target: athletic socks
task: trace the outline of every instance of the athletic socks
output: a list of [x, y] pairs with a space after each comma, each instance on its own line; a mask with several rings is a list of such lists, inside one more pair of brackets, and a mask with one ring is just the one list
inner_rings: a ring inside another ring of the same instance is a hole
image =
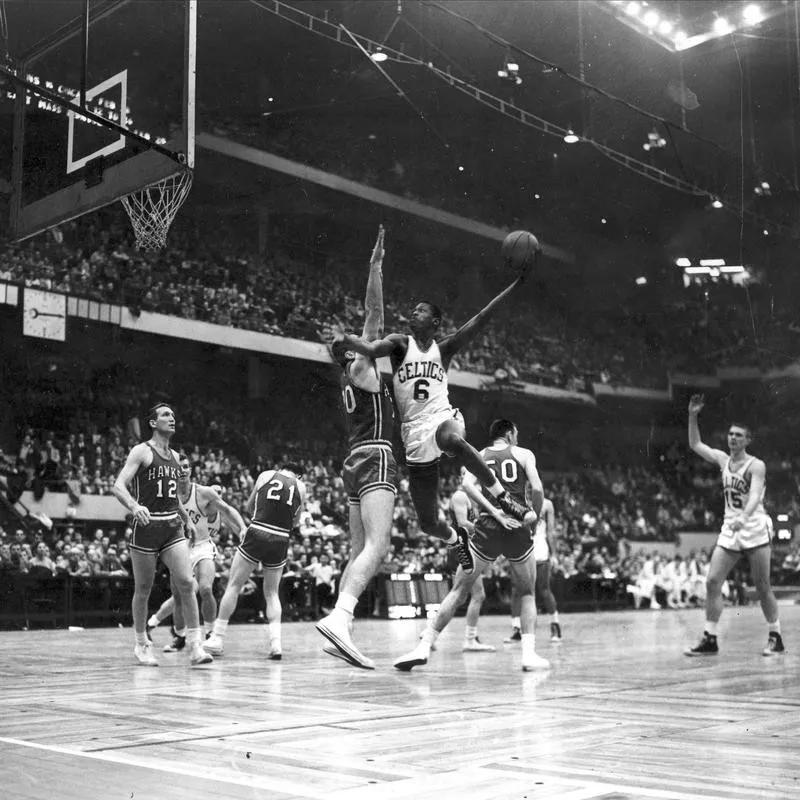
[[718, 622], [713, 622], [707, 620], [705, 624], [704, 630], [710, 635], [715, 636], [717, 635]]
[[214, 624], [213, 633], [218, 636], [224, 637], [226, 633], [228, 625], [228, 620], [222, 620], [218, 618]]
[[777, 621], [768, 623], [768, 628], [770, 633], [776, 633], [781, 634], [781, 625], [779, 620], [775, 620]]
[[205, 634], [207, 635], [213, 632], [214, 627], [214, 623], [204, 622], [203, 625], [203, 629]]
[[201, 628], [197, 628], [185, 629], [184, 632], [178, 634], [186, 637], [187, 644], [192, 647], [200, 644], [202, 639]]
[[514, 628], [520, 629], [521, 627], [520, 620], [520, 616], [516, 616], [511, 619], [513, 629]]
[[470, 641], [477, 639], [477, 626], [465, 626], [465, 640]]
[[429, 649], [435, 644], [440, 632], [435, 630], [432, 626], [428, 625], [424, 631], [421, 637], [421, 643], [427, 645]]
[[358, 601], [358, 598], [346, 592], [340, 592], [334, 608], [344, 612], [352, 616]]
[[142, 647], [148, 644], [148, 641], [146, 632], [140, 633], [137, 631], [135, 631], [135, 641], [136, 645]]
[[274, 622], [269, 622], [267, 626], [268, 630], [268, 638], [270, 643], [275, 642], [280, 643], [281, 639], [281, 621], [276, 621]]

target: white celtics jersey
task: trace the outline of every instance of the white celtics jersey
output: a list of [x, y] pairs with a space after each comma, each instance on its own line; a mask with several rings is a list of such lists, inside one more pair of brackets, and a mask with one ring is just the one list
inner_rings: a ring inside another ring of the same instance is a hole
[[409, 335], [407, 351], [402, 362], [393, 375], [394, 396], [401, 423], [405, 424], [451, 409], [449, 397], [447, 375], [442, 360], [438, 344], [434, 341], [426, 352], [422, 352], [413, 337]]
[[[725, 508], [723, 518], [727, 521], [739, 515], [746, 505], [750, 490], [752, 477], [748, 470], [755, 459], [750, 457], [732, 471], [729, 458], [722, 471], [722, 479]], [[763, 505], [764, 491], [761, 496], [752, 516], [766, 513]]]
[[209, 539], [220, 532], [221, 526], [221, 520], [219, 512], [216, 512], [213, 519], [209, 519], [200, 509], [197, 500], [197, 484], [192, 482], [188, 500], [182, 504], [192, 522], [195, 526], [196, 530], [196, 535], [194, 541], [195, 546], [200, 543]]

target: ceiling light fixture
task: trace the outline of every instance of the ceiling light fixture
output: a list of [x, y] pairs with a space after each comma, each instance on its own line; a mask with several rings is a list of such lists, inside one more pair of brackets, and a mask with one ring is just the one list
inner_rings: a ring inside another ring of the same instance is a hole
[[721, 200], [719, 198], [715, 197], [712, 202], [711, 204], [713, 208], [718, 209], [719, 209], [723, 208], [723, 204]]
[[575, 133], [571, 127], [569, 127], [566, 134], [563, 138], [564, 142], [571, 144], [576, 143], [580, 141], [580, 137]]
[[692, 262], [689, 258], [685, 257], [680, 257], [676, 259], [675, 264], [679, 267], [690, 267]]
[[750, 4], [744, 8], [742, 15], [745, 24], [749, 26], [754, 26], [760, 24], [765, 18], [763, 13], [759, 6], [755, 4]]
[[372, 60], [377, 63], [384, 62], [388, 60], [388, 55], [379, 48], [377, 48], [375, 52], [371, 55]]
[[654, 29], [657, 25], [659, 21], [659, 14], [653, 10], [648, 10], [643, 17], [643, 21], [646, 26], [651, 29]]
[[625, 13], [631, 16], [638, 16], [641, 7], [638, 2], [633, 1], [628, 3], [625, 9]]
[[714, 22], [714, 30], [717, 35], [722, 36], [726, 35], [732, 32], [733, 28], [726, 18], [722, 17], [717, 17]]

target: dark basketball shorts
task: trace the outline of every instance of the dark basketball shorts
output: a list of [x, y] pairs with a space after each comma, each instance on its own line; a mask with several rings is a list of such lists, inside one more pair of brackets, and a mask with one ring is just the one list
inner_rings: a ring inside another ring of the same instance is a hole
[[145, 553], [158, 554], [185, 541], [189, 544], [183, 532], [183, 520], [177, 516], [173, 519], [152, 521], [149, 525], [143, 526], [134, 521], [129, 547], [132, 550]]
[[284, 535], [266, 531], [250, 525], [237, 549], [242, 556], [254, 564], [260, 563], [269, 568], [279, 568], [284, 566], [286, 562], [289, 544], [289, 533]]
[[343, 465], [343, 483], [350, 503], [358, 503], [365, 494], [378, 489], [382, 489], [397, 493], [396, 484], [397, 467], [393, 452], [390, 447], [382, 446], [364, 446], [354, 448], [346, 458]]
[[530, 528], [522, 526], [513, 530], [507, 530], [490, 515], [481, 515], [475, 524], [474, 532], [470, 541], [472, 549], [479, 558], [491, 563], [503, 554], [510, 562], [521, 562], [528, 558], [533, 553], [533, 543]]

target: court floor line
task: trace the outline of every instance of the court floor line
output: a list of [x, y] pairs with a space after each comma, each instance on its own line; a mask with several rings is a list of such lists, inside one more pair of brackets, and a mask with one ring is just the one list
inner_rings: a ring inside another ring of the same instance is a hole
[[[197, 767], [193, 765], [184, 766], [175, 762], [155, 762], [151, 760], [138, 758], [134, 755], [124, 756], [107, 753], [90, 752], [53, 745], [47, 745], [6, 737], [0, 737], [0, 742], [7, 744], [77, 757], [152, 770], [195, 778], [200, 777]], [[295, 783], [278, 779], [253, 776], [238, 776], [222, 773], [212, 768], [204, 767], [202, 777], [206, 780], [258, 789], [267, 790], [319, 800], [330, 797], [331, 791], [299, 786]]]

